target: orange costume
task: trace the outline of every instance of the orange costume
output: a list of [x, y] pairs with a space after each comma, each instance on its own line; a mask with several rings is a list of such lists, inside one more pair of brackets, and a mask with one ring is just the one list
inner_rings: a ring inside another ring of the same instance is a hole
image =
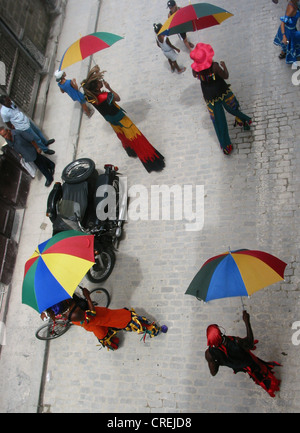
[[95, 311], [86, 311], [86, 318], [84, 322], [71, 322], [75, 325], [82, 326], [86, 331], [93, 332], [98, 339], [101, 340], [108, 334], [109, 328], [113, 328], [122, 329], [128, 325], [131, 320], [131, 312], [126, 309], [119, 309], [113, 310], [103, 307], [95, 307]]
[[120, 330], [131, 331], [144, 334], [144, 340], [148, 333], [152, 338], [158, 335], [159, 331], [166, 332], [164, 325], [163, 325], [162, 329], [154, 322], [150, 322], [144, 317], [137, 315], [133, 309], [130, 312], [127, 308], [113, 310], [103, 307], [95, 307], [93, 311], [89, 310], [85, 311], [85, 320], [81, 322], [72, 321], [72, 324], [83, 327], [86, 331], [93, 332], [103, 346], [108, 349], [114, 350], [118, 349], [119, 340], [115, 335]]

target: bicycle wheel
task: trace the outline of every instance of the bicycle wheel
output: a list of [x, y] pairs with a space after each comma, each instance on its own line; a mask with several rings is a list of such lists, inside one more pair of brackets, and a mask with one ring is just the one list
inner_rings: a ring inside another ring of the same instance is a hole
[[94, 305], [94, 306], [103, 307], [108, 307], [110, 303], [110, 296], [107, 290], [103, 288], [94, 288], [90, 293], [90, 297]]
[[49, 322], [43, 325], [36, 331], [35, 336], [40, 340], [51, 340], [59, 337], [68, 331], [72, 324], [68, 321], [62, 320], [58, 320], [54, 322], [51, 319]]

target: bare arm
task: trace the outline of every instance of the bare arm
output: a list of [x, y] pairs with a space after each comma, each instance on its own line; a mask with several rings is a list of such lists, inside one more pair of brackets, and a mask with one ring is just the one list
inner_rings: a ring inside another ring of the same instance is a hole
[[33, 141], [31, 142], [34, 147], [35, 148], [37, 153], [40, 154], [42, 153], [42, 150], [40, 149], [35, 141]]
[[9, 121], [7, 122], [5, 122], [7, 126], [11, 129], [15, 129], [11, 122]]
[[214, 376], [218, 373], [219, 368], [219, 364], [215, 361], [209, 351], [209, 349], [207, 349], [205, 353], [205, 358], [208, 363], [208, 365], [211, 375]]
[[120, 96], [114, 91], [112, 89], [109, 84], [105, 81], [103, 79], [103, 83], [108, 90], [112, 93], [115, 101], [118, 102], [121, 100]]
[[220, 65], [216, 62], [213, 63], [213, 72], [221, 77], [221, 78], [226, 79], [229, 77], [229, 73], [226, 66], [225, 62], [221, 61], [220, 64]]
[[75, 78], [74, 77], [71, 81], [71, 86], [76, 90], [78, 90], [78, 86]]
[[239, 340], [240, 343], [244, 349], [249, 350], [253, 348], [254, 342], [254, 338], [253, 333], [250, 322], [250, 316], [245, 309], [243, 312], [243, 319], [245, 323], [246, 327], [247, 336], [244, 338]]
[[170, 41], [168, 37], [166, 39], [167, 44], [173, 49], [177, 51], [179, 54], [180, 50], [181, 49], [179, 49], [173, 45]]
[[85, 297], [88, 303], [88, 307], [90, 311], [93, 311], [94, 310], [94, 306], [90, 297], [90, 291], [89, 293], [88, 289], [84, 288], [85, 289], [82, 289], [83, 294]]

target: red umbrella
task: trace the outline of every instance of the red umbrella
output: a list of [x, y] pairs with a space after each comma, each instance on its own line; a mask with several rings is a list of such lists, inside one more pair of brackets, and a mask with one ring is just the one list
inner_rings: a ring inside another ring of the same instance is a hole
[[183, 33], [202, 29], [217, 25], [233, 15], [229, 12], [221, 8], [208, 3], [197, 3], [181, 8], [168, 18], [168, 19], [164, 24], [158, 34], [171, 35], [179, 33]]
[[96, 32], [91, 34], [84, 36], [72, 44], [65, 52], [61, 60], [59, 71], [77, 62], [82, 60], [91, 55], [97, 52], [109, 47], [121, 39], [124, 38], [115, 34], [104, 32]]

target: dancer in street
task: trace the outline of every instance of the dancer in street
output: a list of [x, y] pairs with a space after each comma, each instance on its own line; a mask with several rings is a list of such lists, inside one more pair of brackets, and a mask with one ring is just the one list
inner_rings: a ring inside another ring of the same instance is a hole
[[297, 59], [300, 55], [300, 31], [297, 31], [297, 22], [300, 16], [300, 9], [299, 11], [300, 4], [299, 0], [291, 0], [288, 4], [286, 10], [285, 16], [280, 17], [281, 23], [278, 30], [274, 40], [274, 44], [281, 47], [281, 52], [279, 55], [279, 59], [286, 59], [286, 63], [291, 64], [297, 61]]
[[227, 155], [232, 152], [232, 146], [228, 131], [228, 127], [225, 114], [224, 109], [235, 117], [235, 125], [243, 126], [244, 130], [249, 130], [252, 122], [250, 117], [239, 110], [239, 104], [229, 85], [225, 81], [229, 76], [227, 68], [223, 61], [219, 64], [213, 61], [214, 51], [210, 44], [198, 43], [189, 56], [195, 61], [191, 66], [194, 77], [200, 80], [202, 92], [223, 153]]
[[133, 309], [129, 311], [125, 308], [112, 310], [105, 307], [94, 307], [88, 291], [85, 287], [82, 291], [86, 301], [86, 307], [81, 299], [77, 297], [70, 301], [68, 308], [63, 314], [75, 325], [83, 327], [87, 332], [93, 332], [103, 347], [105, 347], [109, 350], [117, 350], [119, 346], [119, 338], [115, 335], [121, 330], [143, 334], [144, 340], [148, 334], [151, 338], [156, 336], [161, 332], [167, 332], [167, 328], [164, 324], [161, 328], [154, 322], [152, 322], [142, 316], [137, 315]]
[[91, 109], [87, 106], [85, 96], [80, 92], [75, 78], [74, 77], [71, 81], [70, 79], [66, 79], [66, 73], [63, 71], [56, 70], [55, 75], [56, 81], [62, 93], [66, 93], [70, 96], [72, 100], [76, 102], [76, 101], [80, 103], [84, 112], [89, 118], [93, 115], [94, 111], [93, 107]]
[[[123, 147], [130, 157], [138, 157], [148, 172], [155, 171], [161, 171], [165, 166], [164, 157], [153, 147], [142, 133], [126, 115], [123, 109], [115, 103], [120, 101], [120, 97], [103, 78], [105, 71], [101, 71], [98, 65], [92, 68], [87, 77], [81, 84], [88, 102], [92, 103], [99, 112], [111, 126], [122, 143]], [[104, 86], [107, 90], [103, 90]]]
[[[169, 38], [164, 35], [158, 35], [156, 39], [156, 42], [158, 46], [162, 50], [170, 65], [172, 73], [173, 72], [177, 69], [178, 73], [183, 73], [186, 69], [185, 67], [181, 68], [178, 66], [177, 62], [177, 58], [178, 54], [180, 51], [177, 47], [173, 46], [170, 41]], [[160, 30], [163, 24], [159, 23], [157, 24], [153, 24], [154, 30], [157, 35]]]
[[275, 397], [275, 392], [279, 390], [280, 382], [273, 373], [274, 366], [281, 366], [276, 362], [265, 362], [254, 355], [251, 351], [255, 349], [255, 345], [258, 341], [254, 339], [252, 329], [250, 323], [250, 316], [244, 309], [243, 314], [243, 319], [246, 326], [247, 336], [244, 338], [222, 335], [220, 328], [215, 323], [207, 327], [207, 342], [208, 348], [205, 353], [205, 355], [211, 375], [214, 376], [218, 373], [220, 366], [225, 366], [233, 369], [234, 373], [241, 372], [247, 373], [253, 380], [256, 384], [261, 386], [271, 397]]

